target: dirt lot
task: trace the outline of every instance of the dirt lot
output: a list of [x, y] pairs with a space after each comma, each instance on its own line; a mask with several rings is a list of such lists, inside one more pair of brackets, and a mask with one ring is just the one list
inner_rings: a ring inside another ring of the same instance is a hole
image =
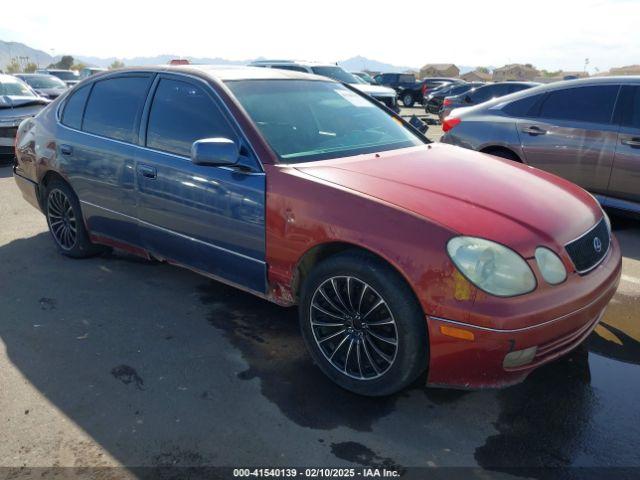
[[8, 169], [0, 167], [0, 464], [6, 467], [43, 467], [42, 474], [57, 466], [339, 466], [468, 466], [525, 476], [539, 466], [640, 466], [640, 404], [640, 221], [615, 219], [615, 229], [625, 255], [622, 283], [602, 323], [583, 348], [535, 372], [525, 383], [502, 391], [466, 392], [424, 388], [420, 382], [399, 395], [380, 399], [361, 398], [338, 389], [312, 365], [299, 337], [295, 309], [283, 309], [178, 268], [114, 254], [87, 260], [71, 260], [56, 254], [42, 215], [22, 200]]

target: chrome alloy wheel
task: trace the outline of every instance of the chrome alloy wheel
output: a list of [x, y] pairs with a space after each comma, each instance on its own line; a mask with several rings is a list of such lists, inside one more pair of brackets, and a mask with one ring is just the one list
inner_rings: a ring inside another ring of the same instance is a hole
[[387, 303], [371, 286], [357, 278], [349, 276], [336, 276], [325, 280], [314, 292], [310, 306], [310, 315], [311, 327], [316, 344], [330, 364], [341, 373], [357, 380], [372, 380], [380, 377], [388, 371], [394, 363], [398, 349], [398, 334], [395, 320]]
[[58, 189], [53, 189], [49, 194], [47, 200], [47, 217], [51, 232], [57, 244], [65, 251], [71, 250], [76, 245], [77, 239], [77, 222], [71, 202], [65, 193]]

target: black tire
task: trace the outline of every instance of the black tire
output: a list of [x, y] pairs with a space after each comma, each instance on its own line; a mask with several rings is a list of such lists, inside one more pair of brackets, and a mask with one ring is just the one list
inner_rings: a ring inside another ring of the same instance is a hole
[[[64, 255], [73, 258], [85, 258], [97, 255], [110, 249], [108, 247], [97, 245], [91, 242], [85, 227], [79, 202], [72, 188], [67, 183], [54, 178], [46, 187], [43, 203], [43, 209], [52, 238], [59, 252]], [[59, 233], [63, 231], [67, 234]]]
[[[424, 313], [413, 293], [405, 281], [393, 268], [370, 254], [354, 250], [334, 255], [323, 261], [313, 269], [303, 285], [299, 310], [299, 318], [303, 338], [314, 361], [327, 376], [341, 387], [358, 394], [369, 396], [381, 396], [393, 394], [408, 386], [428, 367], [428, 337]], [[333, 303], [339, 302], [355, 316], [350, 318], [337, 312], [321, 293], [320, 288], [331, 297], [333, 292], [340, 292], [340, 296], [333, 296]], [[365, 316], [364, 312], [377, 303], [376, 297], [385, 303]], [[323, 327], [323, 323], [332, 321], [336, 323], [331, 327]], [[328, 339], [333, 333], [342, 329], [346, 331]], [[388, 341], [396, 339], [395, 349]], [[360, 299], [357, 307], [352, 299]], [[338, 343], [345, 346], [335, 348]], [[330, 285], [333, 290], [325, 290]]]
[[413, 107], [415, 100], [412, 93], [408, 92], [404, 92], [401, 97], [401, 101], [404, 107], [409, 108]]
[[520, 158], [516, 154], [509, 150], [505, 149], [492, 149], [482, 152], [485, 153], [508, 160], [516, 162], [521, 163]]

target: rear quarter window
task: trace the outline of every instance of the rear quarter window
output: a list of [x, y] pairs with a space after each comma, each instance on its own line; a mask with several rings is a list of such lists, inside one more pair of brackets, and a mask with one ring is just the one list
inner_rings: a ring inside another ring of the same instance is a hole
[[87, 98], [91, 89], [91, 85], [87, 85], [71, 93], [64, 106], [61, 121], [63, 124], [69, 127], [80, 130], [82, 125], [82, 118]]
[[536, 106], [544, 94], [539, 94], [537, 95], [532, 95], [509, 103], [502, 108], [503, 112], [510, 116], [517, 117], [523, 117], [534, 116]]

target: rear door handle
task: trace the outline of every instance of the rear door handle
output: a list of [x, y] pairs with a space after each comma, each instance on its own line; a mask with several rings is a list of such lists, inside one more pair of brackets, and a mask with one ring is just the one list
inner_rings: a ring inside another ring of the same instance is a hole
[[157, 176], [157, 172], [156, 168], [148, 165], [140, 164], [139, 164], [137, 169], [138, 173], [142, 175], [143, 177], [151, 179], [155, 179]]
[[73, 153], [73, 149], [72, 146], [64, 144], [61, 144], [60, 146], [60, 150], [61, 154], [66, 155], [70, 155]]
[[546, 134], [548, 132], [547, 131], [537, 126], [533, 125], [528, 127], [523, 128], [523, 132], [533, 136]]
[[621, 143], [625, 145], [629, 146], [633, 148], [640, 148], [640, 138], [636, 136], [636, 138], [625, 139], [621, 140]]

